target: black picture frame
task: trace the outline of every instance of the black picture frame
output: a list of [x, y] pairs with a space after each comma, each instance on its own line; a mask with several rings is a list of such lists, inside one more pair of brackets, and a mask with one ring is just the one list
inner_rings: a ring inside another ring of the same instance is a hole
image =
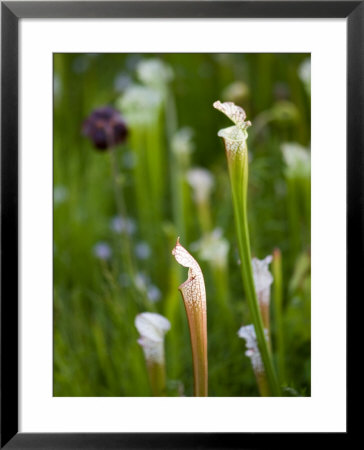
[[[204, 448], [256, 448], [269, 445], [282, 439], [281, 434], [231, 433], [89, 433], [34, 434], [18, 432], [18, 267], [19, 259], [18, 228], [19, 184], [18, 171], [18, 29], [19, 19], [30, 18], [238, 18], [346, 18], [347, 23], [347, 303], [357, 295], [364, 268], [362, 255], [363, 245], [364, 151], [364, 1], [185, 1], [57, 2], [1, 2], [1, 158], [1, 448], [22, 449], [81, 449]], [[307, 443], [312, 437], [308, 434], [285, 434], [286, 443]], [[349, 437], [347, 433], [337, 433], [335, 438], [338, 442]], [[328, 437], [323, 434], [315, 434], [315, 444]], [[332, 114], [335, 121], [345, 120], [338, 111]]]

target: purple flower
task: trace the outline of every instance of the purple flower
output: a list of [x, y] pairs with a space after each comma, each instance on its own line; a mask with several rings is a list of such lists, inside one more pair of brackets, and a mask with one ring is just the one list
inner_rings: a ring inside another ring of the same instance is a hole
[[91, 140], [96, 149], [103, 151], [113, 147], [125, 141], [127, 134], [127, 127], [125, 122], [119, 112], [110, 106], [96, 108], [84, 122], [82, 129], [83, 134]]
[[161, 298], [161, 292], [159, 288], [158, 287], [154, 285], [150, 285], [147, 290], [147, 295], [150, 301], [154, 303], [159, 301]]
[[135, 249], [135, 253], [138, 259], [143, 260], [145, 260], [149, 258], [151, 254], [151, 249], [147, 242], [140, 242], [136, 245]]
[[95, 257], [102, 260], [107, 260], [111, 259], [112, 251], [110, 247], [107, 243], [103, 242], [98, 242], [93, 248], [93, 252]]
[[116, 216], [111, 219], [110, 224], [110, 228], [116, 233], [125, 233], [130, 235], [134, 233], [136, 230], [136, 225], [134, 220], [130, 218], [125, 218], [118, 216]]

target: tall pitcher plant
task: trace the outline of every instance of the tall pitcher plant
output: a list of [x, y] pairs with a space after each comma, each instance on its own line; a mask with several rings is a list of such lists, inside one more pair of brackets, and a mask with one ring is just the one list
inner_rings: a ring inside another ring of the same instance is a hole
[[248, 153], [247, 140], [248, 136], [247, 129], [252, 124], [246, 118], [246, 112], [240, 107], [231, 102], [222, 103], [217, 101], [212, 105], [227, 116], [235, 125], [222, 129], [218, 132], [218, 136], [223, 138], [225, 146], [230, 180], [232, 195], [235, 220], [241, 264], [241, 270], [243, 283], [256, 336], [269, 388], [269, 394], [275, 396], [280, 396], [280, 389], [265, 334], [254, 282], [251, 258], [250, 242], [248, 225], [247, 210], [248, 168]]
[[193, 361], [194, 379], [194, 395], [204, 397], [208, 395], [208, 366], [207, 343], [207, 323], [206, 292], [203, 274], [199, 265], [189, 252], [180, 244], [178, 239], [172, 253], [178, 263], [183, 266], [188, 268], [188, 279], [178, 287], [180, 291], [184, 302], [189, 327]]

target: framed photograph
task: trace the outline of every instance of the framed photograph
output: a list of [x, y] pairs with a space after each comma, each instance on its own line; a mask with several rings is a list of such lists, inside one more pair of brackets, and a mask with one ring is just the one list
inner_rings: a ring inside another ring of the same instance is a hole
[[364, 7], [362, 2], [119, 1], [111, 2], [1, 2], [2, 87], [1, 168], [1, 448], [240, 448], [269, 445], [277, 439], [304, 440], [330, 433], [341, 439], [348, 436], [347, 405], [347, 301], [359, 288], [363, 222], [363, 43]]

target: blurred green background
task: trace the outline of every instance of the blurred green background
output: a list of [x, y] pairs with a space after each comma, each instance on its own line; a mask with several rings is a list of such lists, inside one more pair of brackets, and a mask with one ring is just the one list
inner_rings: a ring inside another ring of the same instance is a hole
[[[240, 272], [229, 181], [223, 144], [216, 132], [229, 124], [229, 120], [211, 106], [215, 100], [233, 101], [244, 108], [250, 121], [248, 145], [250, 156], [249, 187], [249, 220], [252, 254], [261, 259], [278, 247], [282, 253], [283, 275], [282, 321], [278, 330], [272, 284], [271, 321], [273, 355], [285, 395], [310, 395], [310, 174], [303, 153], [309, 155], [310, 137], [310, 54], [54, 54], [54, 396], [151, 396], [142, 349], [137, 342], [138, 334], [134, 325], [135, 316], [142, 311], [158, 312], [170, 319], [172, 327], [165, 337], [168, 384], [168, 395], [193, 395], [192, 361], [187, 323], [183, 303], [177, 288], [187, 277], [187, 271], [179, 267], [170, 253], [178, 236], [199, 262], [204, 273], [207, 293], [209, 372], [209, 396], [259, 396], [249, 358], [245, 356], [245, 342], [236, 335], [239, 327], [250, 323]], [[112, 150], [98, 152], [82, 133], [83, 122], [94, 109], [106, 105], [117, 108], [125, 119], [129, 132], [127, 140]], [[214, 185], [204, 206], [198, 204], [187, 175], [194, 166], [208, 170]], [[148, 86], [148, 94], [157, 92], [157, 107], [146, 95], [130, 106], [127, 97], [136, 84]], [[142, 71], [143, 62], [157, 59], [164, 70], [159, 78]], [[277, 337], [280, 332], [284, 339], [284, 357], [277, 352]], [[120, 211], [120, 200], [125, 203]]]

